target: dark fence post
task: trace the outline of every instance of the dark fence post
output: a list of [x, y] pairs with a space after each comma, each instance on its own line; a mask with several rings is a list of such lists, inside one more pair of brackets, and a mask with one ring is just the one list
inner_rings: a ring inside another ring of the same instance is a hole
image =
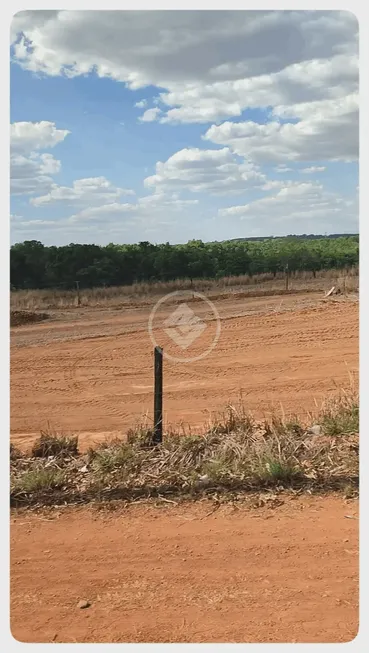
[[79, 281], [75, 281], [77, 294], [76, 293], [77, 299], [77, 306], [80, 306], [80, 294], [79, 285]]
[[288, 262], [285, 267], [285, 288], [287, 292], [289, 288], [289, 269]]
[[153, 440], [155, 444], [162, 443], [163, 418], [163, 349], [157, 345], [154, 350], [154, 431]]

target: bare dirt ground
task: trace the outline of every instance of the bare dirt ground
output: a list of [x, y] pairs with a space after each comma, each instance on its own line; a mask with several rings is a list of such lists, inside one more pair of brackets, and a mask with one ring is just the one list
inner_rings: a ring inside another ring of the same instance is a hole
[[[349, 385], [349, 373], [358, 371], [358, 303], [350, 300], [322, 300], [322, 293], [279, 297], [224, 299], [214, 302], [221, 318], [221, 331], [218, 343], [208, 356], [194, 362], [185, 363], [164, 360], [164, 406], [166, 426], [182, 424], [198, 429], [228, 402], [237, 402], [242, 391], [244, 406], [260, 418], [273, 410], [297, 414], [302, 418], [332, 390]], [[153, 382], [153, 345], [147, 327], [151, 307], [146, 306], [120, 310], [77, 309], [58, 313], [56, 319], [39, 324], [13, 328], [11, 332], [11, 439], [19, 446], [27, 446], [46, 428], [79, 434], [82, 448], [132, 427], [146, 412], [151, 425]], [[188, 302], [191, 307], [209, 326], [190, 348], [190, 356], [199, 355], [210, 345], [215, 333], [216, 324], [207, 305], [200, 302]], [[172, 344], [160, 328], [155, 335], [169, 352]], [[155, 319], [163, 321], [173, 310], [173, 306], [160, 309]]]
[[[11, 513], [11, 627], [14, 638], [27, 642], [347, 642], [354, 638], [358, 629], [358, 503], [336, 496], [291, 498], [284, 494], [282, 502], [260, 507], [227, 505], [215, 510], [210, 502], [182, 505], [135, 505], [110, 511], [93, 508], [57, 508], [37, 514], [24, 510]], [[273, 410], [304, 416], [332, 391], [350, 384], [349, 375], [358, 371], [358, 303], [348, 299], [324, 301], [320, 292], [277, 297], [220, 299], [214, 302], [222, 320], [218, 344], [208, 356], [191, 363], [164, 361], [164, 402], [166, 426], [182, 423], [198, 429], [229, 401], [236, 402], [242, 390], [244, 406], [260, 418]], [[72, 309], [55, 312], [46, 322], [11, 328], [11, 440], [26, 448], [45, 427], [79, 434], [82, 449], [105, 437], [128, 430], [147, 411], [151, 418], [153, 382], [153, 346], [147, 327], [151, 306], [139, 306], [126, 309]], [[190, 356], [200, 355], [212, 342], [217, 327], [208, 306], [197, 302], [187, 302], [208, 326], [190, 348]], [[173, 306], [158, 311], [155, 336], [167, 352], [173, 352], [173, 344], [162, 329], [162, 322], [173, 311]], [[84, 610], [77, 607], [79, 600], [87, 600], [91, 605]]]
[[[14, 638], [25, 642], [348, 642], [356, 636], [358, 629], [358, 504], [356, 500], [346, 501], [341, 497], [298, 497], [293, 500], [285, 496], [283, 505], [271, 508], [221, 507], [215, 511], [210, 503], [159, 506], [137, 505], [111, 512], [88, 509], [68, 509], [35, 515], [27, 512], [14, 512], [11, 523], [11, 629]], [[77, 607], [80, 600], [90, 601], [90, 607], [81, 610]]]

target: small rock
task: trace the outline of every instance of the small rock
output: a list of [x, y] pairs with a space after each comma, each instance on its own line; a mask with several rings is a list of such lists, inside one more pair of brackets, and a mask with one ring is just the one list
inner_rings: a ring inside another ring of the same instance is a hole
[[82, 467], [79, 471], [83, 473], [84, 473], [88, 472], [88, 468], [86, 464], [85, 466]]
[[89, 602], [85, 600], [80, 600], [78, 604], [77, 603], [77, 608], [81, 609], [85, 609], [91, 606], [90, 602]]
[[199, 475], [198, 484], [198, 485], [202, 486], [207, 485], [210, 483], [210, 480], [207, 474], [205, 474], [200, 476]]
[[322, 429], [323, 428], [319, 425], [313, 425], [308, 429], [308, 433], [312, 434], [313, 435], [321, 435]]

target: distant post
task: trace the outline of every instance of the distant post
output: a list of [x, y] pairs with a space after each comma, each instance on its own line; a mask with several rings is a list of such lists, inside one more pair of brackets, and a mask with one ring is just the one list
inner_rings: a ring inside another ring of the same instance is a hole
[[75, 281], [77, 294], [77, 306], [80, 306], [80, 296], [79, 285], [79, 281]]
[[287, 292], [289, 288], [289, 269], [288, 262], [285, 267], [285, 288]]
[[153, 440], [155, 444], [162, 443], [163, 419], [163, 349], [157, 345], [154, 350], [154, 429]]

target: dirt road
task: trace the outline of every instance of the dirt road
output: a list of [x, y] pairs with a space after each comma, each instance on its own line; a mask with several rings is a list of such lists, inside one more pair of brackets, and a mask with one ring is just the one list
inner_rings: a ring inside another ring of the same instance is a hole
[[[330, 391], [349, 384], [349, 372], [358, 370], [358, 304], [351, 302], [324, 302], [310, 294], [305, 300], [303, 296], [273, 297], [217, 302], [222, 330], [217, 345], [207, 356], [194, 362], [181, 363], [166, 360], [164, 371], [164, 405], [166, 426], [183, 424], [199, 428], [229, 401], [236, 402], [242, 392], [244, 406], [260, 418], [272, 410], [305, 415], [307, 410], [313, 410]], [[79, 319], [12, 329], [11, 372], [11, 437], [19, 445], [28, 446], [41, 429], [50, 428], [80, 434], [80, 444], [85, 447], [100, 439], [132, 427], [146, 412], [151, 425], [153, 378], [153, 346], [147, 327], [150, 310], [143, 308], [123, 313], [88, 311]], [[191, 356], [200, 355], [212, 340], [216, 324], [209, 314], [209, 308], [194, 303], [191, 308], [209, 324], [203, 335], [191, 347]], [[168, 352], [171, 343], [163, 331], [158, 335]]]
[[[27, 513], [14, 513], [11, 526], [11, 625], [13, 637], [24, 642], [348, 642], [357, 635], [358, 625], [358, 503], [337, 497], [287, 499], [278, 508], [221, 508], [211, 514], [212, 505], [205, 504], [180, 507], [165, 505], [158, 507], [132, 506], [124, 511], [109, 513], [83, 509], [68, 509], [59, 516], [54, 513], [38, 516]], [[86, 600], [92, 604], [86, 609], [78, 609], [79, 600]]]

